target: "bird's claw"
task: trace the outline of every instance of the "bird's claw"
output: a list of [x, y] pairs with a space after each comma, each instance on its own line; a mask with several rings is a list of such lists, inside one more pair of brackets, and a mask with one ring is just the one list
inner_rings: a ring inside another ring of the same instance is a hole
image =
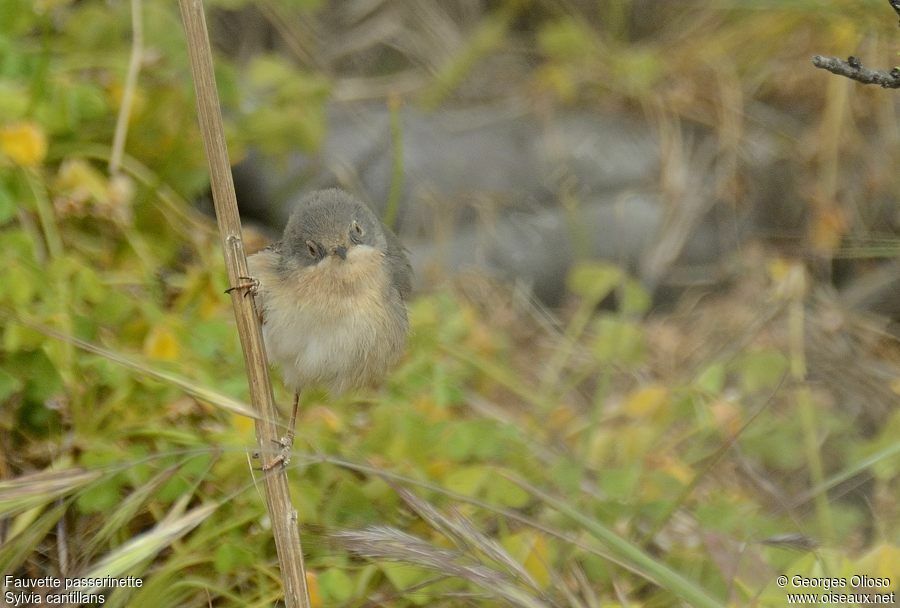
[[281, 449], [278, 455], [273, 458], [273, 459], [262, 465], [261, 470], [265, 472], [271, 470], [280, 465], [283, 468], [289, 464], [291, 459], [291, 451], [293, 444], [293, 438], [289, 436], [287, 437], [283, 437], [277, 440], [271, 440], [275, 443], [280, 446]]
[[260, 284], [259, 280], [252, 277], [241, 276], [237, 278], [242, 282], [227, 289], [224, 292], [229, 294], [236, 290], [242, 290], [244, 296], [250, 295], [255, 296], [258, 294]]

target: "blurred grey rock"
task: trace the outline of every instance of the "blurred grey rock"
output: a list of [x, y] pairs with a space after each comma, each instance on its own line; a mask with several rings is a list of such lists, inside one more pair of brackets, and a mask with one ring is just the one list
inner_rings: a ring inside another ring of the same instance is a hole
[[[642, 261], [659, 241], [670, 215], [657, 194], [660, 166], [660, 145], [648, 126], [617, 116], [605, 116], [579, 111], [546, 117], [494, 108], [443, 110], [427, 114], [409, 106], [400, 110], [403, 158], [403, 188], [399, 201], [398, 232], [409, 249], [422, 288], [434, 277], [471, 268], [504, 280], [526, 283], [544, 302], [557, 303], [563, 294], [566, 272], [577, 258], [598, 258], [616, 261], [638, 273], [644, 271]], [[286, 221], [292, 203], [305, 192], [319, 188], [338, 186], [355, 193], [383, 214], [390, 190], [393, 156], [390, 112], [384, 106], [371, 104], [335, 105], [330, 108], [328, 137], [320, 153], [314, 157], [295, 155], [282, 168], [253, 154], [234, 170], [241, 212], [278, 228]], [[676, 249], [677, 262], [698, 268], [703, 276], [736, 241], [721, 242], [716, 225], [703, 215], [713, 202], [708, 203], [684, 227]], [[658, 287], [658, 268], [650, 279], [653, 287]]]
[[[647, 127], [615, 117], [603, 117], [583, 112], [562, 115], [551, 120], [503, 109], [483, 107], [471, 110], [444, 110], [427, 114], [408, 106], [399, 109], [402, 135], [404, 186], [399, 208], [400, 232], [423, 229], [431, 217], [434, 204], [462, 211], [461, 221], [471, 220], [471, 208], [490, 202], [494, 207], [521, 210], [554, 205], [563, 186], [575, 197], [650, 183], [658, 169], [658, 145]], [[234, 170], [242, 212], [278, 226], [289, 216], [289, 206], [299, 193], [318, 188], [339, 186], [360, 196], [382, 213], [389, 195], [393, 150], [389, 111], [381, 104], [333, 104], [328, 112], [328, 136], [319, 154], [313, 157], [296, 154], [281, 168], [253, 154]]]
[[[638, 262], [654, 241], [662, 220], [659, 201], [648, 195], [635, 194], [626, 196], [595, 196], [574, 210], [544, 209], [533, 212], [513, 212], [500, 217], [492, 227], [476, 226], [465, 228], [449, 240], [433, 242], [417, 241], [411, 249], [411, 260], [418, 277], [427, 279], [435, 269], [477, 270], [506, 281], [524, 283], [542, 301], [553, 304], [559, 302], [564, 292], [567, 270], [579, 259], [601, 259], [613, 261], [634, 272], [638, 272]], [[722, 252], [709, 239], [693, 239], [683, 253], [682, 263], [707, 264]]]

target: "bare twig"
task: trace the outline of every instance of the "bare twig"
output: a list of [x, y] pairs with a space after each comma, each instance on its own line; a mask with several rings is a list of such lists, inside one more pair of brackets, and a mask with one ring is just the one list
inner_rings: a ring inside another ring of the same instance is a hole
[[812, 60], [814, 66], [845, 77], [855, 80], [864, 84], [876, 84], [886, 88], [900, 88], [900, 68], [896, 67], [889, 72], [874, 70], [863, 67], [859, 59], [851, 56], [845, 61], [838, 58], [815, 55]]
[[[876, 84], [884, 88], [900, 88], [900, 67], [895, 66], [888, 72], [877, 70], [873, 70], [863, 67], [859, 58], [851, 56], [845, 61], [839, 58], [816, 55], [812, 60], [814, 66], [828, 71], [834, 74], [846, 77], [864, 84]], [[896, 14], [900, 17], [900, 0], [887, 0]]]
[[[198, 115], [209, 165], [211, 186], [230, 284], [237, 285], [240, 277], [249, 275], [241, 234], [241, 226], [225, 140], [218, 95], [213, 72], [212, 59], [202, 0], [178, 0], [187, 37], [191, 69], [197, 96]], [[286, 607], [291, 608], [309, 608], [310, 604], [295, 511], [292, 507], [285, 468], [275, 468], [265, 475], [266, 496], [284, 588]], [[232, 291], [232, 301], [247, 370], [252, 404], [260, 415], [254, 422], [261, 455], [268, 453], [278, 440], [276, 424], [277, 417], [261, 330], [253, 299], [243, 297], [240, 290]]]

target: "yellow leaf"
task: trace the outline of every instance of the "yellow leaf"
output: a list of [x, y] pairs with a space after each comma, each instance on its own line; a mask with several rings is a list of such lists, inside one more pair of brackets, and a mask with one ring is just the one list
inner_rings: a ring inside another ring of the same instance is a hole
[[200, 299], [199, 314], [202, 319], [209, 319], [219, 313], [223, 308], [223, 304], [226, 300], [217, 293], [210, 284], [209, 288], [203, 290], [200, 295]]
[[17, 164], [26, 167], [34, 167], [40, 165], [46, 156], [47, 148], [46, 135], [38, 124], [28, 121], [10, 124], [0, 129], [0, 150]]
[[680, 460], [669, 456], [664, 459], [658, 468], [677, 480], [683, 485], [689, 484], [694, 478], [695, 474], [691, 467]]
[[[133, 95], [131, 101], [131, 108], [129, 124], [133, 124], [139, 117], [143, 115], [147, 107], [148, 100], [146, 91], [140, 87], [133, 88]], [[124, 95], [124, 88], [121, 83], [113, 83], [107, 89], [107, 93], [112, 105], [118, 110], [121, 106]]]
[[321, 608], [323, 605], [319, 587], [317, 575], [313, 572], [308, 570], [305, 573], [307, 586], [311, 608]]
[[254, 420], [250, 417], [234, 414], [232, 417], [234, 427], [243, 435], [250, 437], [252, 437], [254, 429]]
[[341, 432], [344, 428], [344, 420], [333, 410], [323, 406], [318, 406], [309, 410], [307, 415], [311, 421], [321, 421], [331, 431], [335, 433]]
[[785, 259], [778, 257], [768, 263], [768, 273], [772, 281], [778, 283], [784, 281], [791, 271], [792, 269], [792, 263]]
[[462, 494], [466, 496], [475, 496], [479, 493], [486, 483], [490, 483], [493, 472], [484, 466], [473, 465], [473, 466], [458, 467], [450, 471], [443, 481], [443, 485], [451, 491]]
[[655, 418], [669, 403], [669, 394], [667, 389], [662, 386], [649, 386], [640, 389], [629, 396], [624, 406], [625, 413], [634, 418]]
[[54, 189], [61, 195], [81, 201], [95, 200], [103, 200], [107, 197], [108, 182], [106, 177], [90, 163], [83, 159], [82, 158], [67, 159], [61, 164], [54, 182]]
[[773, 282], [774, 292], [776, 296], [783, 300], [796, 300], [802, 298], [807, 291], [808, 283], [805, 268], [800, 262], [779, 259], [769, 264], [769, 274]]
[[526, 531], [511, 535], [502, 540], [502, 544], [512, 557], [522, 565], [540, 587], [545, 588], [549, 585], [551, 578], [549, 548], [546, 539], [541, 535], [530, 531]]
[[426, 393], [415, 398], [411, 404], [413, 410], [423, 415], [429, 423], [435, 423], [449, 419], [452, 414], [448, 408], [439, 406], [436, 402], [432, 393]]
[[430, 459], [426, 465], [425, 470], [429, 477], [433, 479], [440, 479], [446, 476], [452, 468], [452, 463], [445, 459]]
[[572, 70], [565, 66], [559, 65], [546, 65], [534, 73], [536, 74], [535, 81], [540, 90], [548, 90], [555, 94], [562, 102], [567, 103], [574, 101], [578, 91], [576, 80]]
[[861, 558], [857, 563], [857, 573], [865, 574], [872, 578], [887, 579], [891, 582], [886, 586], [882, 586], [880, 580], [875, 587], [868, 590], [879, 593], [899, 590], [897, 580], [900, 580], [900, 547], [891, 544], [881, 543]]
[[548, 552], [546, 540], [541, 536], [535, 535], [534, 541], [523, 565], [541, 587], [546, 587], [550, 581], [550, 572], [548, 566]]
[[180, 347], [177, 339], [171, 330], [163, 326], [155, 326], [148, 334], [144, 342], [143, 349], [146, 356], [153, 359], [167, 361], [172, 361], [177, 359], [180, 351]]
[[599, 468], [605, 465], [611, 460], [610, 456], [617, 440], [615, 431], [604, 428], [599, 428], [594, 430], [589, 440], [587, 453], [585, 463], [591, 467]]

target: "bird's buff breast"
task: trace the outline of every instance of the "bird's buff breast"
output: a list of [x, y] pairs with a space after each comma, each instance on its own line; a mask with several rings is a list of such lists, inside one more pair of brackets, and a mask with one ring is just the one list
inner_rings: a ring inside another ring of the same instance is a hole
[[335, 394], [376, 381], [396, 362], [402, 352], [407, 331], [406, 309], [389, 283], [389, 278], [383, 254], [370, 247], [358, 246], [349, 251], [346, 260], [327, 258], [318, 265], [298, 270], [284, 277], [277, 274], [274, 265], [276, 253], [264, 252], [250, 258], [250, 271], [260, 282], [258, 301], [262, 306], [264, 339], [269, 360], [280, 365], [286, 386], [295, 390], [320, 385]]

